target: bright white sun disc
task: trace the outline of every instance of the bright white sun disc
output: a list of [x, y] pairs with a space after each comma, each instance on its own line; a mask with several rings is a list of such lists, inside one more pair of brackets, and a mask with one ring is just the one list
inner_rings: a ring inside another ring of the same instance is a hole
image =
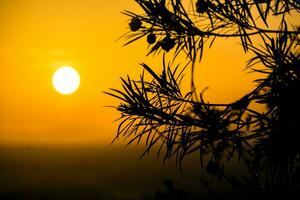
[[64, 95], [70, 94], [74, 92], [79, 88], [80, 82], [80, 78], [79, 74], [75, 69], [71, 67], [65, 66], [66, 67], [62, 67], [56, 70], [52, 78], [52, 83], [56, 91], [62, 94], [66, 94]]

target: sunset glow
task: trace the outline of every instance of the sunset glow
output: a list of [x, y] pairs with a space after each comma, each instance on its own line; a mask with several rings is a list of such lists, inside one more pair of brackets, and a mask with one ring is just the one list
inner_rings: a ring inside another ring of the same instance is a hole
[[[125, 39], [117, 40], [120, 36], [128, 31], [128, 17], [121, 14], [124, 9], [133, 11], [140, 12], [135, 2], [130, 0], [103, 1], [95, 0], [82, 1], [64, 0], [30, 0], [25, 3], [19, 0], [0, 1], [0, 18], [1, 24], [0, 41], [0, 64], [1, 68], [0, 79], [1, 102], [0, 107], [1, 112], [0, 121], [0, 143], [5, 145], [26, 144], [71, 144], [88, 144], [92, 143], [109, 144], [115, 136], [117, 125], [111, 123], [120, 116], [114, 109], [110, 109], [104, 106], [116, 106], [119, 102], [101, 92], [110, 89], [120, 87], [119, 77], [124, 77], [128, 74], [133, 77], [138, 77], [142, 70], [138, 63], [142, 62], [155, 67], [155, 71], [159, 72], [162, 66], [161, 56], [146, 56], [148, 52], [146, 37], [131, 45], [124, 47]], [[256, 84], [251, 81], [257, 78], [255, 74], [243, 71], [246, 63], [247, 57], [240, 48], [238, 39], [234, 41], [219, 39], [214, 47], [205, 51], [205, 58], [195, 66], [195, 77], [198, 91], [201, 92], [206, 87], [210, 88], [204, 92], [205, 98], [212, 102], [232, 102], [251, 89]], [[62, 66], [73, 66], [80, 75], [81, 83], [78, 90], [70, 95], [60, 95], [53, 87], [52, 79], [54, 72]], [[182, 86], [188, 89], [190, 85], [189, 78], [190, 71], [187, 70]], [[174, 64], [185, 65], [186, 55], [182, 54]], [[169, 53], [167, 61], [172, 60], [172, 53]]]

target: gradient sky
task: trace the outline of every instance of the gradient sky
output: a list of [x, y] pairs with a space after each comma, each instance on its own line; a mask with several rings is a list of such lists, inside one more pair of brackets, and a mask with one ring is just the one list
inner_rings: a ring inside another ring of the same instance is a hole
[[[125, 40], [115, 41], [118, 37], [127, 31], [128, 18], [120, 13], [123, 9], [136, 11], [137, 7], [133, 0], [116, 0], [112, 1], [94, 0], [0, 0], [0, 126], [0, 144], [89, 144], [93, 143], [108, 144], [114, 138], [117, 123], [111, 123], [120, 115], [114, 110], [103, 106], [110, 105], [117, 105], [117, 101], [101, 93], [109, 88], [119, 86], [119, 77], [128, 74], [136, 77], [141, 71], [139, 63], [155, 64], [157, 70], [162, 57], [145, 57], [148, 48], [145, 40], [126, 47], [121, 47]], [[254, 76], [243, 71], [247, 59], [238, 44], [239, 41], [225, 40], [216, 42], [214, 48], [204, 52], [204, 60], [197, 68], [196, 74], [200, 90], [207, 86], [211, 87], [205, 94], [210, 102], [233, 101], [243, 94], [251, 89]], [[78, 91], [71, 95], [65, 96], [56, 92], [51, 83], [51, 78], [56, 68], [67, 65], [72, 66], [77, 69], [81, 76], [81, 85]]]

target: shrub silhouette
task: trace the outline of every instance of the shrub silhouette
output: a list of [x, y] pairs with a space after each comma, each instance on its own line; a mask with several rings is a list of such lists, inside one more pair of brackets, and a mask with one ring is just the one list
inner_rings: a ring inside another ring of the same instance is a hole
[[[249, 189], [262, 192], [287, 189], [296, 191], [299, 186], [300, 116], [299, 97], [300, 85], [300, 67], [299, 40], [300, 28], [287, 20], [288, 16], [296, 17], [300, 10], [300, 0], [294, 0], [200, 0], [187, 2], [179, 0], [135, 0], [144, 13], [139, 14], [129, 11], [122, 12], [131, 19], [129, 24], [130, 30], [125, 36], [127, 40], [126, 45], [145, 37], [151, 47], [148, 54], [163, 54], [163, 62], [162, 71], [158, 73], [145, 63], [141, 64], [144, 70], [137, 81], [128, 76], [121, 79], [123, 89], [113, 89], [106, 93], [122, 101], [116, 108], [121, 114], [116, 140], [121, 137], [129, 139], [129, 143], [145, 141], [145, 150], [142, 155], [148, 152], [157, 144], [158, 148], [158, 156], [162, 155], [164, 160], [175, 158], [178, 164], [190, 153], [199, 152], [201, 161], [201, 167], [209, 173], [227, 181], [242, 191]], [[238, 100], [232, 103], [216, 104], [210, 103], [204, 98], [203, 93], [197, 94], [193, 76], [191, 78], [191, 88], [189, 92], [183, 93], [180, 86], [183, 71], [190, 69], [193, 75], [195, 66], [202, 58], [206, 46], [213, 46], [215, 40], [221, 38], [239, 38], [245, 54], [251, 52], [254, 56], [248, 61], [246, 69], [265, 76], [254, 81], [258, 84], [255, 88], [247, 93]], [[224, 167], [224, 163], [230, 160], [235, 156], [247, 165], [251, 178], [238, 179], [230, 175]], [[174, 59], [181, 53], [185, 53], [189, 61], [185, 67], [173, 66], [173, 62], [167, 62], [165, 57], [166, 53], [173, 54]], [[260, 104], [265, 106], [265, 110], [254, 110], [250, 104]], [[277, 28], [272, 28], [270, 21], [275, 19], [280, 22]]]
[[166, 179], [163, 181], [166, 191], [156, 191], [154, 199], [157, 200], [183, 200], [187, 199], [187, 195], [183, 190], [179, 189], [175, 189], [173, 181], [169, 179]]

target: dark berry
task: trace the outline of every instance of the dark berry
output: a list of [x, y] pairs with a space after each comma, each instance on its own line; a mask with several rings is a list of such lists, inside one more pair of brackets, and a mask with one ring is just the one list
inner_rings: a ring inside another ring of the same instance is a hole
[[147, 37], [147, 42], [150, 44], [154, 44], [156, 41], [156, 35], [152, 33], [150, 33]]
[[174, 39], [173, 39], [168, 36], [166, 36], [161, 42], [161, 48], [166, 51], [168, 52], [169, 51], [175, 46], [175, 42]]
[[129, 24], [131, 31], [137, 31], [141, 28], [142, 24], [141, 20], [137, 17], [133, 17], [131, 20], [131, 22]]
[[196, 12], [202, 14], [208, 11], [208, 2], [205, 1], [207, 0], [198, 0], [196, 3]]
[[205, 168], [208, 173], [214, 175], [219, 175], [222, 171], [222, 170], [219, 165], [218, 163], [211, 161], [209, 161], [206, 166], [206, 168]]
[[164, 180], [164, 183], [166, 187], [167, 187], [169, 191], [172, 191], [173, 189], [174, 184], [173, 184], [172, 180], [168, 179]]

